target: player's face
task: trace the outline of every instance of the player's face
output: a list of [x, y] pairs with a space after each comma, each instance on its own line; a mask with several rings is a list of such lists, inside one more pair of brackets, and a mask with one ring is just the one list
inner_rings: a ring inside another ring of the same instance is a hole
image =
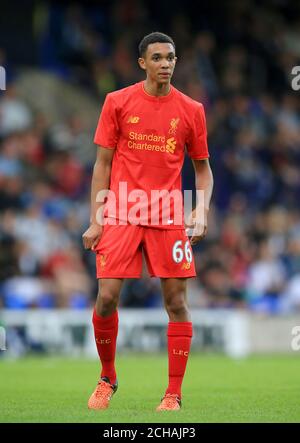
[[177, 58], [175, 55], [175, 53], [173, 45], [169, 43], [152, 43], [154, 44], [149, 44], [146, 52], [143, 58], [139, 58], [139, 63], [140, 67], [146, 71], [148, 77], [160, 84], [169, 83], [173, 74]]

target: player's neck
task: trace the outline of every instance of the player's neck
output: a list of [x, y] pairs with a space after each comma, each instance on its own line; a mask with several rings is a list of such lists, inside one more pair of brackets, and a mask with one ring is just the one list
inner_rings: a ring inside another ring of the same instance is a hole
[[151, 81], [151, 79], [147, 78], [144, 82], [143, 86], [146, 93], [152, 96], [164, 96], [168, 95], [171, 89], [171, 87], [170, 83], [159, 83]]

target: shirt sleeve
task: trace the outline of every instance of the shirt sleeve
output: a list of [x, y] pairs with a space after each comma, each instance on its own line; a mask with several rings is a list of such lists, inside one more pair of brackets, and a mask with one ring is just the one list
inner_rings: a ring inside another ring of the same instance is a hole
[[188, 154], [191, 159], [204, 159], [209, 158], [209, 155], [207, 141], [207, 134], [205, 114], [204, 109], [201, 103], [197, 108], [194, 118], [191, 123], [191, 127], [186, 145]]
[[110, 149], [116, 148], [118, 142], [119, 136], [119, 127], [118, 123], [116, 106], [111, 94], [107, 94], [107, 95], [102, 108], [94, 138], [94, 143]]

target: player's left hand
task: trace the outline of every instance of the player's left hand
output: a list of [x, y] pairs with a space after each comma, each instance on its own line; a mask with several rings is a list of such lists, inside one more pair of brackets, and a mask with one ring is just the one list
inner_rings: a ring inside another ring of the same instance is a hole
[[[194, 245], [200, 241], [205, 237], [207, 233], [208, 223], [207, 221], [208, 217], [208, 210], [204, 209], [199, 209], [198, 207], [198, 212], [195, 208], [190, 215], [186, 223], [185, 222], [186, 231], [190, 239], [191, 246], [192, 245]], [[201, 215], [197, 221], [197, 212]], [[192, 232], [191, 236], [187, 232]]]

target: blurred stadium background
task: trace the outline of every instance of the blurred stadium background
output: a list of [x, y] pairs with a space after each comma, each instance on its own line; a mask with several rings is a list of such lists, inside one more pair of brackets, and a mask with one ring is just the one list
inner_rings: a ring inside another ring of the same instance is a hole
[[[90, 318], [97, 291], [93, 253], [83, 250], [81, 236], [88, 225], [90, 180], [96, 153], [93, 137], [105, 94], [144, 78], [137, 65], [137, 45], [145, 34], [155, 30], [170, 33], [177, 46], [178, 60], [173, 84], [193, 98], [203, 103], [206, 109], [211, 159], [215, 182], [207, 239], [194, 248], [199, 277], [189, 282], [189, 301], [197, 333], [193, 344], [194, 348], [221, 351], [238, 357], [252, 352], [291, 352], [292, 330], [300, 321], [300, 173], [300, 94], [291, 88], [293, 66], [300, 65], [300, 2], [284, 0], [200, 2], [190, 0], [166, 2], [151, 0], [100, 1], [94, 4], [26, 0], [22, 2], [2, 2], [0, 18], [0, 65], [6, 69], [6, 91], [0, 91], [0, 321], [6, 329], [6, 351], [0, 353], [0, 357], [49, 352], [95, 355]], [[149, 279], [145, 270], [142, 280], [127, 280], [122, 293], [120, 347], [154, 351], [164, 346], [167, 318], [162, 309], [159, 279]], [[184, 167], [183, 189], [194, 189], [193, 165], [187, 160]]]

